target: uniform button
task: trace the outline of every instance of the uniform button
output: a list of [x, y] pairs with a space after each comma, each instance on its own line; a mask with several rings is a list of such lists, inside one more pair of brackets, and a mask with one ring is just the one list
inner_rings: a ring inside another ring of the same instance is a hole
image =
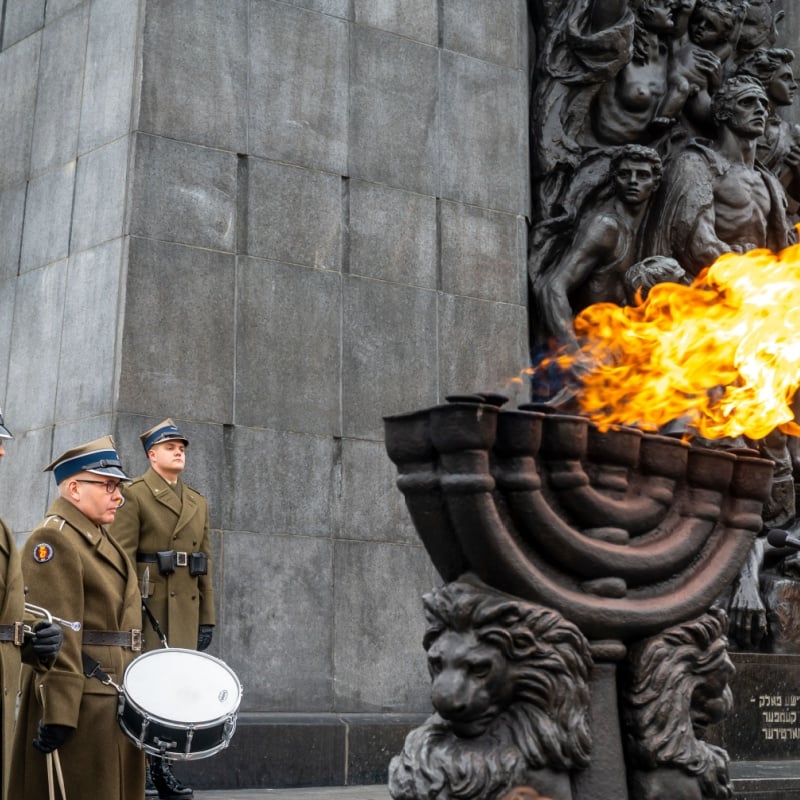
[[196, 595], [193, 595], [191, 598], [193, 601], [196, 600]]
[[170, 593], [170, 596], [175, 597], [176, 595], [176, 591], [175, 593], [174, 591]]

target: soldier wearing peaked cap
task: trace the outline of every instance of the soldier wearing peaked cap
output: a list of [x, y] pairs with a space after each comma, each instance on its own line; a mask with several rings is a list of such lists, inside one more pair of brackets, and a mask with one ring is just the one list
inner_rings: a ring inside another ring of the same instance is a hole
[[[110, 530], [135, 563], [140, 582], [148, 585], [148, 607], [160, 626], [170, 647], [204, 650], [209, 646], [215, 621], [214, 598], [211, 574], [208, 507], [205, 497], [183, 482], [180, 476], [184, 469], [188, 440], [170, 418], [141, 434], [140, 438], [151, 467], [125, 489], [125, 503]], [[192, 788], [181, 784], [170, 770], [168, 762], [156, 757], [149, 757], [147, 796], [165, 798], [187, 798], [192, 796]], [[161, 648], [160, 639], [148, 621], [144, 620], [144, 650]], [[141, 581], [146, 569], [149, 581]]]
[[86, 674], [86, 663], [96, 664], [118, 685], [122, 683], [124, 671], [141, 649], [141, 599], [134, 568], [124, 551], [106, 531], [122, 502], [121, 483], [128, 480], [109, 435], [64, 452], [44, 470], [53, 472], [59, 491], [44, 520], [33, 532], [22, 549], [22, 568], [31, 601], [61, 618], [81, 622], [81, 631], [66, 630], [62, 647], [50, 671], [42, 676], [23, 666], [22, 693], [11, 770], [9, 796], [19, 800], [40, 800], [50, 796], [45, 762], [57, 750], [68, 798], [113, 798], [121, 800], [140, 800], [144, 792], [144, 754], [126, 737], [116, 719], [117, 690]]
[[[38, 670], [49, 667], [61, 644], [62, 634], [57, 624], [41, 622], [35, 626], [35, 636], [26, 638], [22, 627], [24, 614], [24, 584], [19, 552], [10, 531], [0, 518], [0, 747], [2, 751], [0, 762], [0, 797], [6, 800], [15, 720], [15, 710], [22, 658]], [[5, 455], [4, 441], [14, 438], [6, 426], [0, 411], [0, 459]]]

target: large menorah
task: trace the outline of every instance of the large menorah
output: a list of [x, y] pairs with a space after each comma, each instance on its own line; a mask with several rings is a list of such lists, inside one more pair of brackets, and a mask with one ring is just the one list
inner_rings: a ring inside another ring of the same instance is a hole
[[751, 451], [710, 449], [628, 427], [602, 431], [584, 417], [539, 411], [534, 405], [505, 411], [498, 395], [454, 397], [447, 404], [386, 419], [386, 449], [399, 470], [398, 482], [416, 528], [438, 572], [447, 583], [471, 572], [492, 588], [557, 611], [586, 634], [594, 661], [591, 705], [595, 729], [593, 762], [580, 778], [586, 786], [578, 797], [626, 797], [625, 770], [620, 744], [615, 665], [633, 643], [703, 614], [735, 578], [762, 526], [761, 509], [770, 492], [774, 464]]

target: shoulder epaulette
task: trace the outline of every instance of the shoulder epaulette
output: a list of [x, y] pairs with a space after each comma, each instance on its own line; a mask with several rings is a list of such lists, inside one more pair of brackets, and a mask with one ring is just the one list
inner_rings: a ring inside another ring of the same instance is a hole
[[41, 527], [56, 527], [60, 531], [66, 523], [66, 520], [56, 515], [51, 515], [46, 517]]

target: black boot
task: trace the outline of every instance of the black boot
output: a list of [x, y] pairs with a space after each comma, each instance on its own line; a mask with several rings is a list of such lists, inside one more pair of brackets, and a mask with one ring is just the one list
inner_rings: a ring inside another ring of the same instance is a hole
[[146, 773], [145, 794], [145, 798], [155, 798], [159, 796], [159, 793], [152, 779], [150, 758], [149, 755], [146, 759]]
[[186, 800], [193, 797], [193, 790], [189, 787], [181, 784], [172, 772], [169, 761], [155, 756], [152, 760], [151, 770], [152, 778], [161, 800]]

